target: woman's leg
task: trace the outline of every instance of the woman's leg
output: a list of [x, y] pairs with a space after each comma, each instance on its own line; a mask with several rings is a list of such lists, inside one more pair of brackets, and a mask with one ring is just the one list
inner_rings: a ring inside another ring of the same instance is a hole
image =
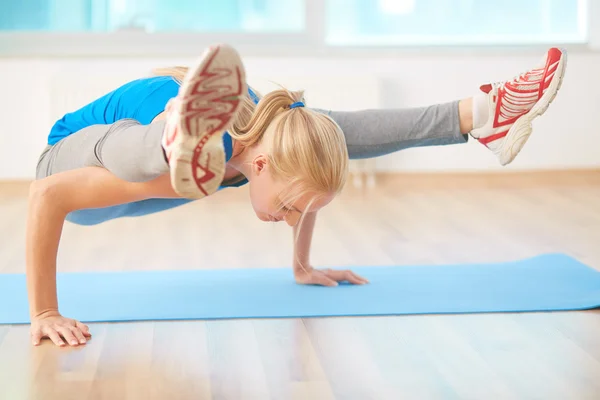
[[465, 143], [467, 138], [461, 130], [461, 125], [459, 111], [459, 101], [448, 103], [416, 108], [396, 109], [366, 110], [349, 112], [316, 110], [326, 113], [334, 119], [345, 133], [350, 159], [356, 159], [377, 157], [412, 147], [442, 145]]
[[537, 66], [510, 80], [481, 86], [481, 92], [472, 98], [420, 108], [381, 110], [368, 110], [348, 112], [318, 110], [331, 116], [344, 131], [351, 159], [377, 157], [411, 147], [465, 143], [470, 136], [479, 141], [494, 153], [502, 165], [510, 163], [519, 152], [532, 132], [531, 124], [534, 118], [543, 114], [559, 90], [566, 67], [566, 51], [551, 47]]
[[63, 139], [48, 149], [40, 160], [37, 170], [38, 179], [60, 172], [73, 169], [93, 166], [105, 168], [121, 179], [132, 182], [142, 182], [151, 180], [161, 175], [169, 172], [169, 166], [164, 156], [161, 140], [165, 125], [164, 121], [155, 122], [148, 125], [142, 125], [137, 121], [130, 119], [124, 119], [113, 124], [101, 125], [94, 125], [85, 128]]
[[[149, 125], [142, 125], [133, 120], [122, 120], [110, 125], [94, 125], [83, 129], [63, 139], [54, 145], [45, 149], [38, 164], [36, 177], [40, 179], [64, 171], [87, 167], [103, 167], [121, 179], [132, 182], [143, 182], [151, 180], [169, 172], [169, 166], [165, 160], [161, 144], [161, 140], [165, 121], [156, 122]], [[69, 214], [65, 220], [80, 225], [93, 225], [122, 217], [142, 216], [173, 208], [190, 202], [192, 200], [180, 198], [157, 198], [103, 208], [78, 210]]]

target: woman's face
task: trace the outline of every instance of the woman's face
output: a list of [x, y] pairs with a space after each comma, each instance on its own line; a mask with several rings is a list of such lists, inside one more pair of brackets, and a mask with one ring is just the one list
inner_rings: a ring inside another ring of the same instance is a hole
[[[306, 193], [301, 196], [292, 203], [286, 203], [285, 194], [295, 189], [282, 180], [278, 180], [273, 177], [267, 157], [260, 156], [253, 160], [252, 171], [252, 175], [249, 179], [250, 199], [254, 210], [258, 218], [264, 221], [270, 221], [274, 222], [285, 221], [288, 225], [293, 226], [297, 224], [301, 216], [305, 212], [316, 212], [328, 204], [334, 199], [335, 195], [331, 194]], [[310, 203], [310, 209], [308, 209]]]

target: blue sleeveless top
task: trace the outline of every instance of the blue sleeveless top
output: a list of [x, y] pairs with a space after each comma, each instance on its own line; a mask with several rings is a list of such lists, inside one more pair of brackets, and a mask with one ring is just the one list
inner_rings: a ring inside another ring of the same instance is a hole
[[[180, 84], [171, 77], [160, 76], [139, 79], [125, 84], [74, 112], [66, 114], [54, 124], [48, 137], [48, 144], [53, 145], [68, 136], [86, 127], [97, 124], [111, 124], [126, 118], [138, 120], [141, 124], [150, 124], [154, 118], [164, 110], [169, 99], [177, 96]], [[79, 210], [71, 213], [66, 217], [68, 221], [82, 225], [92, 225], [120, 217], [145, 215], [176, 207], [194, 200], [177, 198], [175, 199], [149, 199], [131, 203], [104, 208]], [[232, 157], [232, 138], [226, 131], [223, 135], [224, 147], [227, 161]], [[254, 102], [258, 104], [258, 98], [249, 87], [249, 93]], [[241, 186], [249, 182], [245, 179], [231, 186]]]
[[140, 79], [130, 82], [103, 96], [74, 112], [67, 114], [54, 124], [48, 138], [48, 144], [53, 145], [65, 137], [86, 127], [97, 124], [111, 124], [122, 119], [129, 118], [134, 119], [145, 125], [150, 124], [157, 115], [164, 111], [167, 101], [178, 94], [179, 85], [173, 78], [160, 76]]

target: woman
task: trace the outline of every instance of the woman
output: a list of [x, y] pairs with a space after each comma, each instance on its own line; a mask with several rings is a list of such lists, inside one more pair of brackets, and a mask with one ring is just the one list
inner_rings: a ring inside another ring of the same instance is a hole
[[37, 345], [44, 336], [61, 346], [83, 344], [90, 335], [88, 326], [59, 314], [56, 289], [56, 256], [64, 221], [90, 225], [125, 216], [139, 216], [171, 208], [212, 194], [222, 188], [249, 184], [251, 205], [262, 221], [284, 221], [295, 228], [293, 271], [297, 283], [335, 286], [340, 280], [362, 285], [368, 281], [350, 271], [316, 270], [309, 265], [308, 254], [317, 211], [329, 203], [341, 190], [346, 180], [349, 159], [376, 157], [409, 147], [465, 143], [471, 136], [494, 152], [502, 166], [512, 162], [530, 136], [532, 120], [544, 112], [559, 89], [566, 65], [566, 53], [556, 48], [549, 49], [541, 64], [509, 81], [481, 86], [482, 93], [470, 98], [428, 107], [399, 110], [370, 110], [351, 112], [312, 110], [305, 107], [300, 93], [278, 90], [259, 98], [246, 84], [244, 68], [235, 49], [222, 45], [208, 49], [195, 68], [159, 70], [157, 76], [132, 81], [56, 122], [49, 136], [48, 145], [39, 159], [36, 180], [31, 187], [27, 229], [27, 272], [30, 307], [32, 344]]

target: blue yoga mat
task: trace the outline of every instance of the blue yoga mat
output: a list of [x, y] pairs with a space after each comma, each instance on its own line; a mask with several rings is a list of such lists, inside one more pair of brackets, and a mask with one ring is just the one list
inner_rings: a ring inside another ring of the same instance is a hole
[[[370, 284], [359, 286], [344, 284], [333, 288], [295, 284], [289, 268], [275, 269], [214, 270], [102, 273], [63, 273], [58, 275], [60, 309], [64, 315], [86, 322], [149, 320], [354, 316], [458, 313], [548, 311], [590, 309], [600, 306], [600, 273], [568, 256], [557, 254], [550, 254], [513, 262], [485, 264], [419, 266], [363, 267], [352, 269], [370, 280]], [[0, 323], [29, 323], [25, 277], [21, 274], [2, 274], [0, 278]]]

